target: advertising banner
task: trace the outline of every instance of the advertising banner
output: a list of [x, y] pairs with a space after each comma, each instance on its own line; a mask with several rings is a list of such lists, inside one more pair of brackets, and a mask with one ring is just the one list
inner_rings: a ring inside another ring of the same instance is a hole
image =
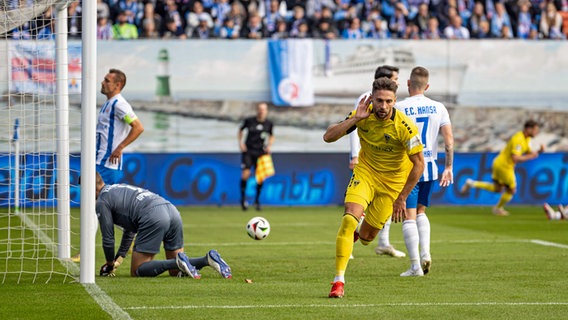
[[[10, 92], [21, 93], [48, 94], [55, 94], [56, 82], [56, 72], [55, 41], [30, 41], [28, 42], [9, 42], [9, 49], [10, 87]], [[69, 94], [81, 94], [81, 43], [68, 43], [68, 69], [69, 77], [68, 81], [69, 89]]]
[[[160, 154], [133, 153], [124, 155], [124, 175], [123, 182], [145, 188], [158, 193], [177, 205], [196, 205], [237, 206], [240, 199], [240, 153], [214, 153], [193, 154], [183, 153]], [[347, 153], [278, 153], [272, 155], [276, 174], [265, 181], [260, 200], [262, 204], [269, 206], [305, 206], [342, 205], [345, 190], [350, 178]], [[510, 204], [542, 205], [545, 201], [551, 204], [568, 203], [568, 153], [549, 153], [541, 155], [538, 159], [520, 164], [516, 167], [517, 192]], [[491, 165], [496, 153], [464, 153], [455, 155], [454, 168], [454, 184], [446, 188], [441, 188], [435, 182], [432, 197], [432, 205], [472, 205], [491, 206], [497, 203], [499, 194], [473, 188], [468, 194], [460, 194], [460, 189], [467, 179], [491, 181]], [[56, 177], [54, 172], [56, 158], [51, 154], [30, 154], [21, 156], [20, 185], [20, 206], [56, 206]], [[0, 207], [13, 206], [15, 171], [9, 166], [14, 164], [13, 155], [0, 154]], [[71, 205], [77, 207], [80, 201], [80, 189], [78, 182], [80, 171], [80, 157], [71, 157], [70, 169]], [[253, 199], [256, 191], [255, 177], [251, 177], [247, 184], [246, 194], [249, 202]], [[442, 158], [437, 160], [441, 167], [444, 162]]]

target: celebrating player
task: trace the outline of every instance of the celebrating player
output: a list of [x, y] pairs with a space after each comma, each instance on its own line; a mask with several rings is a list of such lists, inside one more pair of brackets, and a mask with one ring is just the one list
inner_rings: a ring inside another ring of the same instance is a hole
[[[216, 250], [210, 250], [205, 256], [197, 258], [188, 258], [183, 249], [184, 241], [182, 220], [179, 212], [174, 205], [162, 197], [147, 190], [126, 184], [105, 185], [101, 175], [96, 173], [96, 213], [99, 221], [102, 237], [102, 245], [106, 261], [100, 271], [100, 276], [112, 276], [125, 257], [135, 236], [136, 238], [133, 249], [130, 273], [132, 277], [154, 277], [166, 271], [172, 276], [177, 276], [181, 270], [182, 275], [189, 276], [196, 279], [200, 278], [199, 270], [205, 266], [211, 266], [224, 278], [232, 278], [231, 269]], [[122, 227], [124, 233], [118, 251], [115, 255], [115, 243], [114, 228], [115, 224]], [[162, 241], [165, 250], [166, 260], [153, 260], [155, 256], [160, 250], [160, 245]]]
[[407, 271], [400, 276], [421, 276], [429, 272], [431, 264], [430, 243], [430, 223], [425, 211], [429, 205], [432, 185], [434, 181], [438, 179], [438, 168], [436, 162], [437, 158], [438, 136], [439, 131], [443, 135], [446, 156], [445, 161], [445, 166], [439, 185], [445, 187], [453, 183], [453, 161], [454, 155], [453, 148], [454, 142], [450, 118], [446, 107], [441, 103], [425, 97], [424, 92], [428, 89], [429, 74], [428, 70], [422, 67], [415, 67], [411, 72], [410, 78], [407, 82], [409, 97], [397, 103], [395, 108], [409, 117], [416, 123], [421, 133], [421, 140], [424, 147], [423, 152], [425, 164], [424, 172], [420, 180], [414, 188], [407, 199], [406, 214], [402, 227], [403, 234], [411, 265]]
[[[390, 229], [392, 221], [389, 218], [381, 230], [379, 231], [377, 245], [375, 249], [376, 254], [381, 255], [388, 255], [399, 258], [407, 256], [404, 252], [395, 249], [390, 242]], [[350, 149], [350, 161], [349, 166], [352, 171], [354, 167], [358, 162], [358, 158], [361, 147], [356, 128], [353, 132], [349, 133]], [[387, 65], [383, 65], [378, 67], [375, 71], [374, 80], [385, 77], [392, 80], [399, 86], [399, 68]], [[371, 91], [367, 91], [360, 96], [357, 101], [354, 109], [356, 109], [360, 101], [371, 94]], [[355, 235], [355, 240], [359, 235]]]
[[516, 192], [516, 187], [515, 164], [535, 159], [544, 151], [544, 145], [541, 145], [539, 151], [532, 151], [530, 147], [530, 141], [539, 133], [539, 124], [533, 120], [529, 120], [525, 122], [523, 130], [516, 133], [512, 137], [494, 160], [492, 166], [492, 178], [493, 182], [475, 181], [471, 179], [467, 179], [465, 184], [461, 187], [461, 193], [465, 194], [472, 188], [478, 188], [497, 193], [503, 192], [497, 204], [492, 210], [494, 215], [505, 216], [510, 214], [503, 208], [512, 198]]
[[352, 111], [345, 120], [329, 126], [323, 137], [326, 142], [333, 142], [357, 128], [361, 144], [360, 161], [355, 167], [345, 194], [345, 205], [344, 212], [336, 239], [336, 274], [328, 297], [339, 298], [344, 296], [345, 273], [353, 248], [353, 234], [365, 210], [368, 211], [359, 231], [360, 242], [364, 245], [368, 245], [391, 216], [394, 222], [402, 221], [406, 206], [406, 199], [422, 174], [424, 167], [423, 148], [416, 125], [406, 116], [395, 109], [397, 84], [389, 79], [381, 78], [374, 81], [371, 95], [361, 100], [356, 111]]

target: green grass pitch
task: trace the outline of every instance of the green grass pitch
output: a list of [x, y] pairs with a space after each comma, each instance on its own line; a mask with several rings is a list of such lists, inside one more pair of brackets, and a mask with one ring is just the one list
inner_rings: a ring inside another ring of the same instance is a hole
[[[202, 256], [210, 249], [217, 249], [233, 269], [233, 279], [223, 279], [210, 268], [202, 269], [202, 279], [172, 278], [164, 274], [156, 278], [129, 278], [129, 257], [114, 278], [96, 278], [97, 291], [56, 275], [46, 284], [40, 280], [32, 284], [28, 275], [17, 285], [14, 276], [2, 274], [10, 263], [4, 247], [0, 258], [0, 278], [5, 283], [0, 285], [0, 319], [201, 319], [527, 319], [568, 319], [568, 221], [547, 221], [541, 207], [509, 207], [511, 217], [492, 216], [489, 207], [435, 207], [429, 210], [432, 232], [432, 270], [424, 277], [402, 278], [398, 275], [409, 267], [407, 258], [399, 259], [375, 255], [372, 244], [366, 247], [357, 242], [346, 275], [345, 297], [341, 299], [327, 299], [334, 273], [335, 237], [343, 207], [266, 207], [261, 213], [251, 210], [244, 212], [234, 207], [180, 207], [185, 228], [185, 249], [189, 256]], [[255, 215], [265, 216], [271, 224], [271, 233], [267, 239], [258, 242], [247, 237], [245, 223]], [[392, 224], [390, 241], [399, 249], [405, 251], [400, 224]], [[95, 272], [104, 263], [98, 234]], [[79, 247], [79, 221], [74, 219], [73, 244]], [[4, 216], [0, 220], [0, 236], [6, 237], [5, 223], [9, 220]]]

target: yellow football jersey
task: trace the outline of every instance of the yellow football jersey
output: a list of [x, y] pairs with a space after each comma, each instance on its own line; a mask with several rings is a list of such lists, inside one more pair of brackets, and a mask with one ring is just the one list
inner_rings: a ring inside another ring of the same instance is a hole
[[512, 159], [512, 155], [522, 155], [527, 153], [531, 151], [530, 144], [531, 138], [524, 135], [522, 131], [520, 131], [513, 135], [511, 139], [508, 141], [507, 145], [503, 148], [495, 159], [493, 163], [494, 166], [507, 167], [514, 168], [515, 164]]
[[361, 144], [361, 149], [359, 155], [359, 164], [364, 165], [375, 171], [384, 173], [406, 171], [410, 170], [412, 164], [408, 156], [422, 152], [423, 146], [419, 134], [417, 126], [405, 115], [393, 108], [393, 113], [390, 119], [386, 120], [379, 120], [372, 114], [367, 118], [360, 121], [356, 125]]

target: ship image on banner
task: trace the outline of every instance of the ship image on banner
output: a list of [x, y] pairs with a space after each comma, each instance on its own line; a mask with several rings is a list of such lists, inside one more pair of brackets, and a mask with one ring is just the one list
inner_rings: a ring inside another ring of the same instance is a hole
[[[399, 98], [408, 96], [406, 88], [406, 81], [409, 77], [412, 69], [418, 65], [412, 51], [408, 48], [390, 47], [377, 47], [371, 44], [359, 44], [353, 47], [349, 53], [343, 55], [333, 52], [330, 42], [324, 42], [324, 57], [322, 62], [315, 65], [313, 70], [315, 95], [318, 99], [333, 98], [355, 98], [360, 94], [371, 89], [375, 71], [378, 66], [385, 65], [391, 65], [399, 68], [399, 89], [397, 93]], [[467, 64], [455, 65], [448, 65], [444, 59], [434, 65], [421, 65], [430, 71], [430, 86], [426, 93], [429, 97], [447, 102], [455, 102], [460, 91], [467, 68]]]
[[312, 80], [312, 58], [313, 47], [311, 40], [272, 40], [268, 42], [268, 55], [269, 73], [272, 102], [278, 106], [312, 106], [314, 103], [314, 94]]

